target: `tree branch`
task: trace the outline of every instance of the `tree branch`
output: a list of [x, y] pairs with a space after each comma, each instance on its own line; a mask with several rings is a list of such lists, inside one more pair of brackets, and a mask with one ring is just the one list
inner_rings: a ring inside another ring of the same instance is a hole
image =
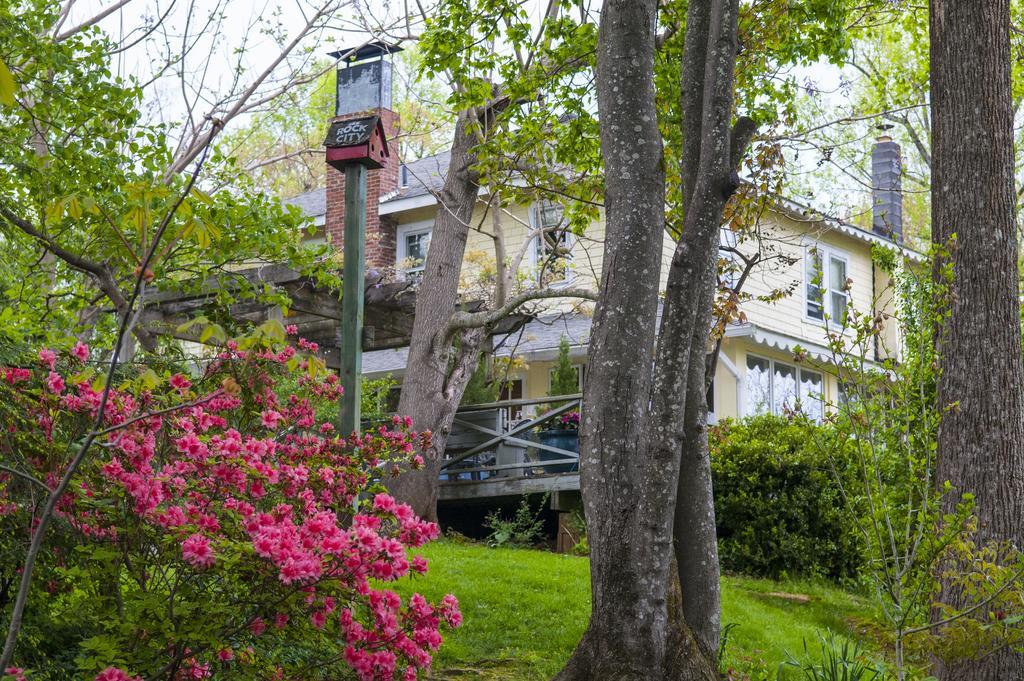
[[546, 288], [528, 290], [510, 298], [505, 304], [494, 310], [475, 312], [457, 312], [453, 315], [449, 324], [449, 334], [457, 330], [485, 326], [496, 322], [507, 316], [526, 303], [535, 300], [562, 298], [574, 298], [590, 300], [595, 302], [599, 300], [599, 293], [591, 290], [575, 288], [555, 289]]
[[[90, 18], [64, 32], [54, 36], [54, 41], [59, 42], [63, 41], [79, 32], [96, 24], [112, 13], [133, 1], [131, 0], [119, 0], [119, 1]], [[63, 15], [60, 20], [62, 24], [67, 15]], [[70, 9], [70, 2], [67, 8]]]

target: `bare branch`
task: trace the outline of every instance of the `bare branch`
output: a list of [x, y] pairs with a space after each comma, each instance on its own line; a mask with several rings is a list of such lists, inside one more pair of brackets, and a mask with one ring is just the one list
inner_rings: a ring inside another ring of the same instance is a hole
[[307, 155], [315, 155], [323, 153], [323, 149], [304, 148], [267, 158], [255, 160], [246, 165], [245, 168], [247, 171], [251, 171], [293, 158], [298, 156]]
[[510, 314], [527, 302], [537, 300], [561, 298], [573, 298], [590, 300], [595, 302], [599, 300], [599, 293], [588, 289], [570, 288], [558, 289], [544, 288], [528, 290], [510, 298], [505, 304], [493, 310], [470, 313], [461, 311], [454, 314], [449, 324], [449, 331], [485, 326], [497, 322]]
[[[132, 2], [132, 0], [119, 0], [119, 1], [90, 18], [64, 32], [54, 36], [54, 42], [60, 42], [96, 24], [117, 10]], [[62, 16], [58, 21], [58, 28], [67, 17], [63, 13]], [[69, 10], [72, 3], [70, 3], [65, 9]]]

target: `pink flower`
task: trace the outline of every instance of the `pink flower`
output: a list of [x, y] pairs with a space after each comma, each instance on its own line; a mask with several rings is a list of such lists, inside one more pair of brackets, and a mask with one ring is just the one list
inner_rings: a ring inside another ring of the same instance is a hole
[[215, 561], [215, 556], [210, 544], [209, 539], [199, 534], [192, 534], [182, 542], [182, 553], [185, 561], [196, 567], [211, 567]]
[[6, 675], [14, 677], [14, 681], [26, 681], [26, 677], [23, 669], [18, 667], [11, 666], [5, 669], [5, 673]]
[[327, 614], [324, 610], [316, 610], [311, 616], [311, 622], [314, 627], [318, 629], [322, 629], [325, 626]]
[[41, 362], [51, 370], [55, 369], [56, 356], [55, 352], [46, 348], [40, 349], [38, 356]]
[[225, 648], [218, 651], [218, 659], [223, 662], [227, 662], [232, 660], [234, 658], [234, 654], [232, 650], [228, 648]]
[[179, 393], [184, 395], [185, 391], [192, 386], [191, 381], [183, 375], [179, 373], [172, 375], [169, 381], [171, 386], [179, 391]]
[[380, 493], [375, 496], [374, 501], [374, 508], [383, 512], [392, 512], [396, 506], [394, 498], [386, 494]]
[[200, 663], [193, 659], [187, 660], [186, 674], [186, 678], [196, 679], [196, 680], [208, 678], [211, 676], [210, 665], [209, 663]]
[[135, 676], [131, 676], [126, 672], [121, 669], [113, 667], [108, 667], [95, 677], [95, 681], [139, 681], [139, 677]]
[[262, 618], [257, 617], [250, 623], [249, 627], [250, 631], [254, 636], [259, 637], [265, 632], [266, 628], [266, 624]]
[[54, 371], [50, 371], [47, 380], [48, 389], [53, 393], [59, 395], [63, 393], [66, 388], [66, 385], [62, 377]]
[[276, 428], [279, 422], [283, 417], [280, 413], [274, 410], [266, 410], [261, 415], [261, 420], [262, 424], [265, 428], [272, 429]]
[[285, 327], [285, 331], [287, 335], [297, 335], [298, 331], [298, 327], [294, 324], [290, 324]]
[[462, 622], [462, 617], [457, 599], [453, 594], [448, 594], [442, 598], [440, 609], [443, 618], [452, 628], [456, 628], [460, 626]]
[[88, 346], [80, 341], [77, 341], [70, 353], [81, 362], [85, 362], [89, 359], [90, 350]]

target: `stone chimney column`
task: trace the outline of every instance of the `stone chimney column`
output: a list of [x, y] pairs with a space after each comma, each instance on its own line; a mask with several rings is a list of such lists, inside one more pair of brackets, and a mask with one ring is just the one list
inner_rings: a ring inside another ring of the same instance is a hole
[[900, 145], [887, 135], [884, 128], [883, 133], [877, 140], [872, 150], [872, 226], [875, 233], [898, 242], [903, 241], [903, 199], [901, 185], [901, 175], [902, 169]]

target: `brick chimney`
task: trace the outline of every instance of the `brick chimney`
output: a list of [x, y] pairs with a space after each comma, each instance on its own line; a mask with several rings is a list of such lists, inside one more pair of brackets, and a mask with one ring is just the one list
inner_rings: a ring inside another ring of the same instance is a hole
[[901, 147], [886, 133], [892, 126], [887, 124], [879, 126], [883, 132], [877, 139], [872, 150], [872, 215], [873, 219], [872, 228], [875, 233], [898, 242], [903, 241], [903, 199], [901, 187]]
[[[381, 42], [374, 42], [360, 48], [338, 66], [337, 74], [336, 108], [330, 123], [374, 115], [379, 115], [389, 145], [396, 139], [400, 129], [400, 117], [392, 108], [392, 65], [388, 58], [390, 54], [401, 51], [400, 47]], [[396, 151], [392, 147], [392, 161], [383, 168], [367, 170], [366, 236], [366, 271], [394, 268], [396, 255], [396, 222], [389, 216], [379, 216], [380, 198], [398, 188], [400, 167]], [[345, 173], [328, 165], [326, 172], [326, 205], [325, 230], [330, 244], [339, 252], [343, 249], [344, 233]], [[337, 59], [352, 50], [344, 49], [330, 54]]]

